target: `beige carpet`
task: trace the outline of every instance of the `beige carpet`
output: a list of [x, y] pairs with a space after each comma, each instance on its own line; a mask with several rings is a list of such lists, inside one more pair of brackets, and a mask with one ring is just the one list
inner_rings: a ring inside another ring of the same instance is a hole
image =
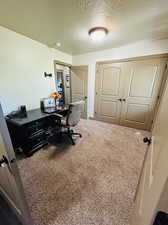
[[78, 139], [75, 146], [58, 144], [57, 147], [51, 146], [36, 153], [30, 158], [24, 159], [18, 162], [19, 167], [25, 190], [26, 197], [28, 201], [33, 219], [36, 225], [128, 225], [129, 218], [139, 174], [146, 147], [142, 140], [144, 136], [148, 135], [148, 132], [133, 129], [96, 121], [90, 120], [81, 120], [80, 124], [75, 130], [80, 131], [83, 135], [83, 139]]

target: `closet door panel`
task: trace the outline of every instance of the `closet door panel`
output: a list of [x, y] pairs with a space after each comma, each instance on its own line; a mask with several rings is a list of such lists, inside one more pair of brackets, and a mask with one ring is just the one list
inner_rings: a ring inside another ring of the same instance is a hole
[[116, 101], [109, 100], [109, 101], [105, 99], [104, 101], [103, 98], [101, 104], [100, 109], [100, 113], [102, 116], [111, 117], [117, 117], [117, 105]]
[[129, 103], [127, 107], [126, 120], [129, 121], [141, 123], [145, 123], [146, 119], [146, 114], [149, 110], [149, 105], [141, 104], [133, 104]]
[[98, 71], [96, 75], [96, 92], [95, 117], [96, 119], [105, 121], [119, 124], [120, 120], [121, 108], [121, 103], [120, 99], [122, 95], [122, 84], [123, 82], [122, 67], [120, 63], [114, 63], [112, 64], [106, 64], [100, 65]]
[[153, 60], [149, 60], [133, 62], [129, 63], [125, 63], [124, 73], [125, 77], [124, 97], [125, 101], [123, 101], [122, 108], [121, 119], [120, 124], [123, 125], [141, 129], [149, 130], [152, 124], [154, 110], [162, 78], [163, 70], [166, 63], [158, 59]]
[[154, 84], [156, 77], [158, 66], [147, 65], [143, 67], [134, 65], [131, 72], [131, 75], [129, 89], [130, 87], [129, 96], [132, 97], [143, 98], [148, 98], [152, 97], [153, 87], [154, 89]]

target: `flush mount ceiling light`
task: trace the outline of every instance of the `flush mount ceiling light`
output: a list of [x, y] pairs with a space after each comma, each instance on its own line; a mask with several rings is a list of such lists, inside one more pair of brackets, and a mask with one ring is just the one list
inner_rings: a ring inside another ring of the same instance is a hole
[[95, 27], [91, 29], [90, 29], [88, 33], [92, 40], [95, 41], [100, 41], [106, 36], [108, 32], [107, 28], [103, 27]]
[[60, 44], [62, 43], [58, 42], [56, 43], [57, 47], [60, 47], [62, 45]]

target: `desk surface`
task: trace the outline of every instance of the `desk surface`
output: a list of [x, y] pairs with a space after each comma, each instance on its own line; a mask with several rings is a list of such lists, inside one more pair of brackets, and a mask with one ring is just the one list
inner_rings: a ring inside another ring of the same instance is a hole
[[[23, 118], [10, 118], [6, 117], [6, 119], [12, 123], [13, 123], [18, 126], [23, 126], [29, 123], [34, 122], [40, 120], [44, 118], [47, 118], [55, 115], [54, 114], [53, 112], [52, 114], [43, 113], [41, 110], [42, 109], [35, 109], [33, 110], [27, 111], [27, 117]], [[59, 113], [61, 114], [62, 113], [66, 111], [67, 111], [67, 107], [65, 106], [60, 106], [62, 107], [58, 107], [58, 109], [55, 113]]]

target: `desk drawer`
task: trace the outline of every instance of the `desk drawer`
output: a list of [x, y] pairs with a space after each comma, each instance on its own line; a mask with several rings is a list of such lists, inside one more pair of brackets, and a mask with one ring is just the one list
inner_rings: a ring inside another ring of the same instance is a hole
[[42, 141], [40, 142], [39, 142], [35, 144], [32, 146], [31, 145], [31, 149], [25, 149], [23, 150], [24, 152], [27, 156], [31, 156], [32, 154], [45, 146], [49, 145], [48, 144], [48, 142], [46, 141]]
[[48, 144], [47, 137], [44, 135], [42, 135], [33, 139], [28, 139], [26, 143], [22, 146], [20, 147], [24, 150], [23, 151], [26, 155], [30, 153], [36, 149], [36, 150], [42, 148], [43, 146]]
[[41, 129], [37, 131], [30, 134], [29, 135], [28, 139], [31, 140], [39, 138], [42, 136], [44, 136], [46, 134], [45, 130]]
[[43, 128], [44, 127], [44, 123], [42, 122], [34, 122], [34, 123], [26, 127], [27, 133], [30, 135], [37, 132]]

